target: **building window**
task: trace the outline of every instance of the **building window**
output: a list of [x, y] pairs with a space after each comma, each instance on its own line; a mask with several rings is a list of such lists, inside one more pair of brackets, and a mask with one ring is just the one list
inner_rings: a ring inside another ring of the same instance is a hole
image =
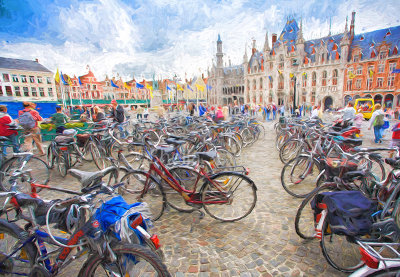
[[374, 71], [374, 66], [368, 66], [368, 75], [371, 75], [369, 76], [373, 75]]
[[372, 86], [373, 80], [372, 78], [368, 78], [367, 81], [367, 90], [371, 90]]
[[353, 56], [353, 61], [355, 62], [359, 62], [360, 58], [360, 56], [358, 53]]
[[21, 75], [21, 82], [26, 83], [27, 83], [27, 80], [26, 75]]
[[40, 76], [37, 77], [37, 81], [39, 84], [43, 83], [42, 77]]
[[378, 73], [384, 73], [384, 71], [385, 65], [383, 64], [379, 64], [378, 67]]
[[284, 67], [284, 56], [282, 55], [280, 55], [279, 62], [280, 60], [279, 65], [279, 69], [283, 69]]
[[269, 85], [270, 89], [273, 89], [273, 79], [271, 76], [269, 79]]
[[0, 88], [0, 96], [3, 96], [3, 90], [1, 85]]
[[311, 95], [311, 101], [313, 105], [315, 103], [316, 93], [314, 90]]
[[29, 97], [29, 91], [28, 87], [23, 87], [24, 96], [27, 97]]
[[90, 90], [90, 84], [87, 84], [87, 89]]
[[20, 87], [16, 86], [15, 88], [14, 86], [15, 95], [17, 96], [21, 96]]
[[302, 79], [302, 86], [303, 88], [307, 86], [307, 74], [304, 74], [303, 72]]
[[382, 88], [383, 86], [384, 78], [377, 78], [377, 86], [378, 88]]
[[97, 88], [97, 86], [95, 85], [93, 85], [93, 90], [96, 90]]
[[6, 82], [10, 82], [10, 79], [9, 74], [3, 74], [3, 81]]
[[347, 83], [347, 91], [351, 91], [352, 89], [352, 80], [348, 80]]
[[393, 76], [389, 76], [388, 79], [388, 87], [393, 87], [394, 85], [394, 81], [395, 77]]
[[313, 72], [312, 75], [312, 86], [315, 87], [316, 85], [317, 75], [316, 77], [316, 72]]
[[12, 75], [12, 78], [13, 82], [19, 82], [19, 80], [18, 75]]
[[323, 71], [322, 78], [322, 86], [326, 86], [327, 84], [327, 71]]
[[357, 74], [358, 75], [362, 75], [362, 67], [360, 66], [361, 67], [357, 67], [356, 75]]
[[48, 93], [49, 97], [53, 97], [53, 92], [52, 88], [48, 88]]
[[30, 83], [35, 83], [35, 77], [33, 76], [29, 76]]
[[32, 96], [33, 97], [37, 97], [37, 91], [35, 87], [33, 87], [31, 88]]
[[273, 67], [273, 62], [270, 62], [270, 68], [272, 71]]
[[45, 78], [47, 79], [47, 84], [53, 84], [51, 82], [51, 78], [49, 77]]
[[361, 89], [361, 87], [362, 79], [357, 79], [356, 82], [355, 87], [356, 85], [356, 89]]
[[392, 74], [393, 70], [397, 69], [396, 68], [396, 63], [389, 63], [389, 74]]
[[256, 90], [256, 80], [253, 80], [253, 90]]
[[40, 96], [43, 97], [45, 96], [44, 92], [44, 88], [40, 87], [39, 90]]
[[247, 90], [250, 91], [250, 81], [248, 79], [247, 84]]
[[387, 51], [381, 51], [379, 54], [379, 59], [385, 59], [387, 54]]
[[284, 89], [284, 78], [282, 74], [279, 75], [278, 89]]
[[335, 69], [332, 74], [333, 76], [332, 81], [332, 85], [335, 85], [336, 86], [338, 82], [338, 71], [339, 70]]
[[6, 88], [6, 95], [9, 96], [13, 96], [12, 89], [12, 88], [13, 87], [9, 86], [4, 87]]
[[263, 89], [263, 81], [261, 77], [259, 81], [260, 87], [259, 85], [260, 89]]

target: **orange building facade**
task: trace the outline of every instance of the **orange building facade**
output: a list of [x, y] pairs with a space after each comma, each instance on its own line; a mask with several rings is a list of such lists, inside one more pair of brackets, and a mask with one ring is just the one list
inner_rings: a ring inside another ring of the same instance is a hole
[[398, 50], [400, 42], [400, 26], [397, 27], [379, 30], [355, 36], [352, 44], [350, 57], [345, 69], [343, 95], [345, 104], [350, 101], [359, 98], [373, 98], [376, 103], [380, 103], [385, 108], [400, 109], [400, 74], [396, 73], [400, 66], [400, 56]]

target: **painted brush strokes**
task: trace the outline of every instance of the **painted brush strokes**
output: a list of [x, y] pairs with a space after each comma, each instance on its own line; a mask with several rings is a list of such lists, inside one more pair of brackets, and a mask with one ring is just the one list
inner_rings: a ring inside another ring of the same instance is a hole
[[188, 77], [204, 72], [211, 66], [216, 49], [215, 39], [221, 34], [226, 61], [231, 60], [233, 64], [240, 64], [243, 58], [244, 50], [246, 44], [250, 47], [252, 39], [256, 39], [258, 48], [262, 47], [266, 31], [280, 33], [287, 19], [292, 17], [303, 20], [303, 29], [306, 39], [322, 36], [329, 33], [329, 22], [331, 21], [332, 34], [342, 32], [345, 20], [354, 9], [357, 13], [355, 33], [400, 25], [397, 12], [400, 8], [400, 1], [396, 0], [334, 0], [262, 0], [233, 0], [229, 1], [207, 0], [22, 0], [0, 0], [0, 56], [33, 60], [37, 58], [49, 69], [55, 71], [57, 67], [67, 73], [79, 75], [85, 73], [88, 63], [99, 78], [118, 74], [125, 77], [139, 76], [149, 78], [154, 74], [159, 77], [172, 77], [175, 73], [184, 78], [186, 72]]

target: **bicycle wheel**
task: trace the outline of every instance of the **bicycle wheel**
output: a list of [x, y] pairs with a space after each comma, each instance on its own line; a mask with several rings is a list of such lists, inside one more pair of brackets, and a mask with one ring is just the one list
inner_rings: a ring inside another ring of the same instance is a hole
[[[18, 180], [20, 185], [20, 192], [29, 193], [31, 192], [30, 183], [35, 183], [42, 184], [46, 185], [49, 181], [50, 172], [47, 163], [40, 159], [36, 157], [31, 157], [23, 167], [23, 161], [24, 157], [13, 157], [5, 161], [0, 169], [0, 189], [5, 191], [9, 191], [12, 184], [10, 180], [15, 170], [19, 169], [29, 171], [32, 179], [28, 181], [25, 177]], [[38, 188], [38, 193], [40, 190]]]
[[91, 143], [90, 146], [90, 150], [92, 157], [92, 158], [95, 163], [96, 167], [100, 170], [105, 169], [106, 167], [106, 160], [105, 162], [106, 156], [105, 151], [101, 150], [93, 143]]
[[349, 273], [353, 272], [364, 264], [361, 260], [361, 256], [358, 244], [351, 242], [350, 239], [343, 235], [339, 235], [332, 233], [328, 227], [328, 220], [325, 220], [322, 227], [322, 232], [320, 244], [321, 249], [324, 256], [327, 261], [331, 266], [340, 271], [344, 272]]
[[224, 135], [222, 137], [221, 135], [222, 143], [222, 144], [226, 150], [233, 154], [233, 155], [238, 156], [240, 155], [241, 149], [240, 143], [232, 136]]
[[131, 152], [125, 156], [126, 161], [128, 162], [131, 167], [135, 170], [141, 170], [147, 172], [150, 168], [151, 159], [146, 156], [146, 155], [136, 152]]
[[[38, 253], [35, 244], [31, 242], [27, 242], [22, 248], [18, 250], [8, 259], [0, 263], [0, 276], [16, 276], [21, 275], [28, 276], [35, 262]], [[0, 260], [2, 260], [9, 255], [21, 245], [26, 239], [21, 237], [26, 232], [15, 224], [10, 223], [3, 219], [0, 219], [0, 233], [2, 238], [0, 245]]]
[[[196, 188], [200, 188], [200, 184], [205, 183], [200, 181], [204, 179], [197, 171], [191, 168], [187, 167], [176, 167], [169, 169], [169, 171], [173, 177], [177, 180], [179, 184], [183, 189], [192, 192], [186, 194], [196, 193]], [[186, 202], [181, 193], [177, 191], [172, 188], [164, 181], [162, 181], [163, 189], [165, 193], [167, 202], [171, 207], [179, 211], [184, 212], [191, 212], [196, 209], [193, 206], [189, 206]]]
[[69, 156], [67, 152], [62, 152], [64, 153], [59, 153], [59, 155], [57, 158], [57, 162], [56, 160], [58, 170], [61, 176], [64, 177], [66, 176], [69, 168]]
[[146, 202], [149, 206], [152, 215], [151, 219], [155, 221], [160, 218], [163, 213], [165, 206], [165, 194], [159, 182], [153, 176], [149, 175], [143, 171], [131, 171], [124, 176], [120, 181], [125, 184], [120, 187], [120, 193], [125, 195], [124, 197], [128, 203], [142, 202]]
[[97, 254], [91, 255], [83, 265], [78, 275], [80, 277], [123, 276], [154, 276], [167, 277], [171, 276], [166, 267], [158, 256], [150, 250], [140, 245], [130, 244], [124, 244], [124, 245], [113, 247], [112, 251], [116, 257], [116, 261], [110, 261], [109, 257], [105, 255], [101, 256]]
[[302, 149], [306, 146], [304, 142], [300, 140], [296, 139], [291, 139], [284, 143], [280, 149], [279, 154], [280, 160], [285, 164], [289, 161], [297, 157], [301, 153]]
[[217, 150], [217, 155], [213, 162], [213, 163], [216, 168], [214, 168], [214, 170], [218, 170], [218, 168], [222, 168], [219, 170], [223, 170], [224, 167], [235, 167], [236, 165], [236, 161], [235, 156], [225, 149], [220, 148], [218, 149]]
[[248, 145], [252, 144], [255, 138], [254, 137], [250, 129], [249, 128], [245, 128], [241, 131], [240, 135], [242, 136], [243, 140], [243, 146], [246, 147]]
[[316, 182], [320, 171], [318, 161], [314, 159], [310, 156], [304, 155], [298, 157], [293, 159], [283, 166], [281, 173], [281, 183], [284, 189], [291, 195], [295, 197], [302, 198], [306, 197], [316, 186]]
[[304, 239], [314, 239], [315, 229], [316, 225], [314, 212], [311, 206], [311, 202], [315, 197], [318, 194], [329, 191], [337, 190], [336, 184], [326, 184], [316, 188], [303, 200], [298, 209], [296, 214], [295, 221], [295, 230], [297, 234]]
[[370, 155], [369, 157], [361, 159], [359, 162], [358, 170], [361, 170], [369, 172], [375, 175], [375, 176], [379, 182], [384, 180], [386, 178], [386, 174], [383, 161], [378, 157]]
[[48, 147], [47, 152], [47, 160], [48, 166], [51, 170], [54, 166], [55, 158], [56, 155], [55, 154], [55, 149], [53, 145], [51, 143]]
[[206, 212], [212, 217], [221, 221], [231, 222], [239, 220], [249, 215], [256, 205], [257, 200], [256, 187], [251, 179], [244, 175], [234, 172], [222, 172], [212, 176], [211, 179], [213, 183], [206, 182], [201, 189], [203, 206]]

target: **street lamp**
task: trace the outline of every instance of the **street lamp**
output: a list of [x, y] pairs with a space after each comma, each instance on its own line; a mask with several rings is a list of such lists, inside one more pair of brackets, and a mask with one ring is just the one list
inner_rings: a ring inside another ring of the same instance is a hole
[[293, 103], [293, 114], [296, 108], [296, 89], [297, 77], [295, 76], [293, 77], [294, 81], [294, 88]]

